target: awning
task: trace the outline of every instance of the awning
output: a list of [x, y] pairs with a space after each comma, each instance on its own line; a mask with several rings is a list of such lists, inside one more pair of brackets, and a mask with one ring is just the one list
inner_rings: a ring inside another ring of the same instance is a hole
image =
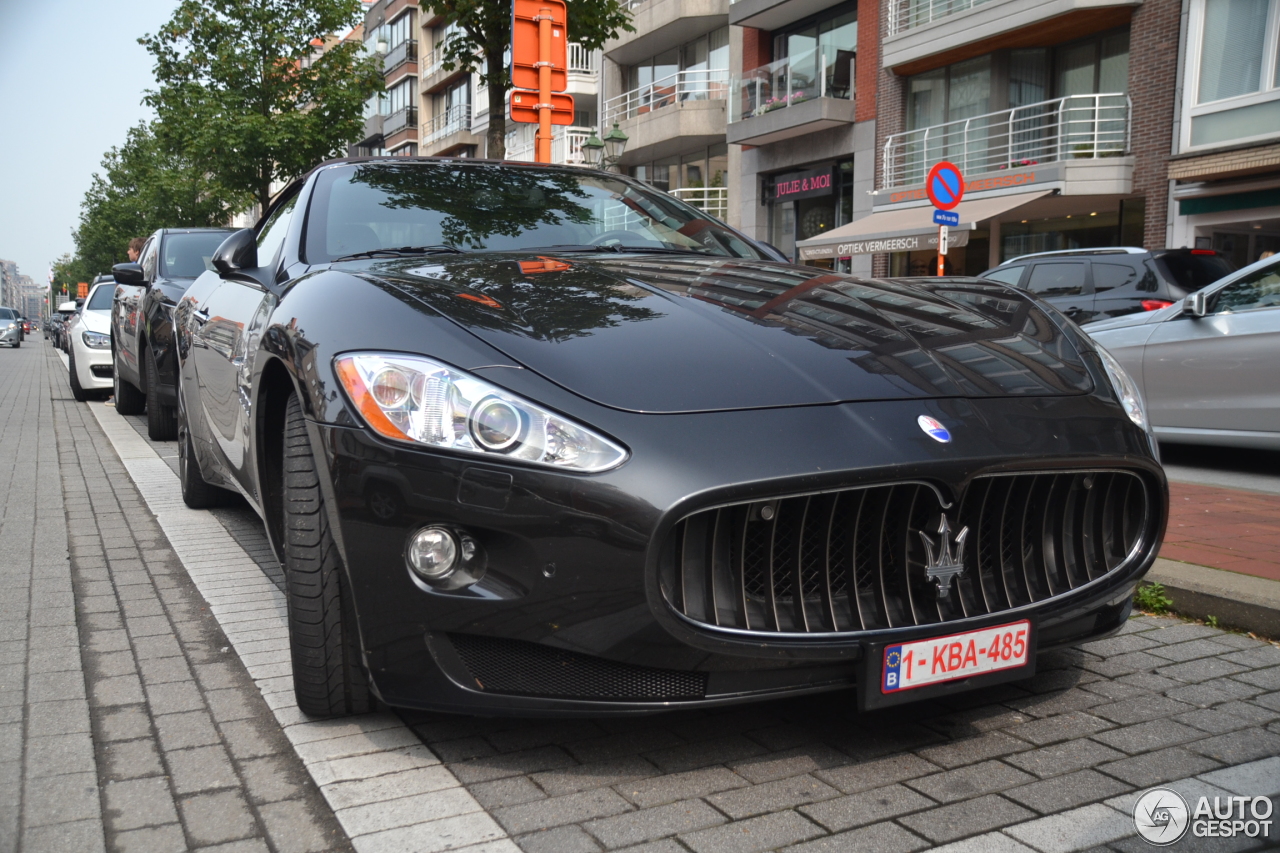
[[[932, 222], [933, 207], [926, 206], [875, 213], [815, 237], [796, 242], [802, 260], [930, 249], [936, 249], [938, 228]], [[977, 229], [979, 223], [1051, 194], [1052, 189], [964, 201], [953, 210], [960, 218], [960, 224], [949, 229], [949, 246], [959, 247], [967, 244], [968, 232]]]

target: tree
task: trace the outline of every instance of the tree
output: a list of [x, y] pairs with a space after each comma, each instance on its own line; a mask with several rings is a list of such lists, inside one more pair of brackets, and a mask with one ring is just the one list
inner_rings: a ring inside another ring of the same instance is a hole
[[64, 274], [75, 281], [87, 281], [95, 274], [108, 272], [113, 264], [125, 261], [128, 241], [134, 237], [144, 237], [159, 227], [199, 227], [225, 225], [234, 213], [252, 202], [246, 193], [233, 191], [180, 154], [173, 153], [158, 142], [152, 126], [144, 123], [131, 129], [123, 146], [109, 150], [102, 161], [102, 171], [94, 174], [81, 205], [80, 223], [74, 233], [76, 257], [60, 259], [54, 275]]
[[[483, 63], [482, 83], [488, 87], [488, 106], [487, 157], [497, 159], [505, 158], [506, 118], [506, 94], [512, 87], [507, 61], [512, 29], [512, 3], [508, 0], [422, 0], [421, 5], [443, 19], [444, 24], [451, 25], [451, 33], [443, 44], [444, 53], [442, 65], [447, 71], [457, 69], [468, 73], [479, 72]], [[567, 0], [568, 38], [588, 50], [598, 49], [621, 30], [634, 31], [627, 8], [618, 0]]]
[[146, 103], [156, 109], [162, 142], [219, 178], [229, 189], [247, 194], [263, 209], [269, 204], [273, 182], [288, 182], [340, 151], [362, 134], [364, 102], [383, 87], [379, 58], [365, 55], [362, 44], [343, 41], [316, 57], [311, 41], [353, 26], [364, 12], [360, 0], [182, 0], [171, 19], [156, 33], [139, 40], [155, 59], [154, 74], [159, 88], [147, 93]]

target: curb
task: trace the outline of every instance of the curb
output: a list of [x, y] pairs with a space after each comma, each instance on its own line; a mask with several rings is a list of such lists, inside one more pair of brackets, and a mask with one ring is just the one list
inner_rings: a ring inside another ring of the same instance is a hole
[[1143, 581], [1147, 583], [1160, 583], [1173, 603], [1173, 609], [1180, 615], [1203, 619], [1214, 615], [1222, 625], [1245, 630], [1268, 638], [1280, 638], [1280, 582], [1235, 572], [1158, 558]]

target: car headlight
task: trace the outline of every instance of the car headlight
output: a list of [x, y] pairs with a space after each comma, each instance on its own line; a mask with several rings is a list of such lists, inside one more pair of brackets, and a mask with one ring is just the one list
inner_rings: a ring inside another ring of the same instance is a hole
[[98, 349], [110, 348], [111, 340], [110, 335], [89, 331], [82, 332], [82, 339], [85, 345], [91, 348]]
[[620, 465], [628, 454], [622, 447], [582, 426], [497, 387], [455, 369], [423, 357], [392, 354], [362, 353], [340, 356], [335, 362], [335, 369], [343, 387], [367, 424], [384, 438], [484, 455], [501, 456], [581, 472], [600, 472]]
[[1096, 350], [1109, 377], [1120, 403], [1131, 420], [1145, 431], [1150, 432], [1149, 423], [1140, 390], [1132, 378], [1116, 359], [1104, 348], [1098, 344]]
[[8, 326], [9, 331], [17, 328], [16, 323], [11, 322]]

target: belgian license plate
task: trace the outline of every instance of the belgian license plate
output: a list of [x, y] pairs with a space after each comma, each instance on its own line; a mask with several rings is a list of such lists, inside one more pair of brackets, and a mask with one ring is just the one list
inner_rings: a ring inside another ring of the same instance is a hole
[[884, 648], [881, 684], [881, 694], [891, 694], [936, 684], [1027, 666], [1031, 650], [1031, 625], [1026, 619], [1018, 622], [967, 632], [891, 645]]

